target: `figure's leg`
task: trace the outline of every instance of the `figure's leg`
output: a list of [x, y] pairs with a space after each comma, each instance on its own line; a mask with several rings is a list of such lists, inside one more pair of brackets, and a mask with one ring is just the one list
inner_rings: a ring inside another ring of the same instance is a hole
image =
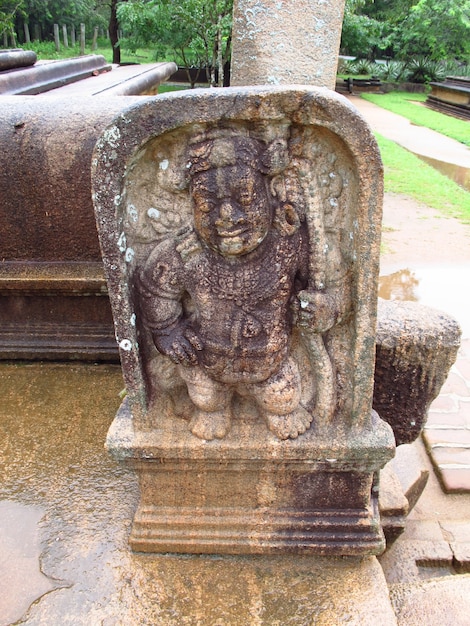
[[301, 393], [301, 379], [297, 364], [292, 358], [288, 358], [281, 366], [278, 372], [262, 383], [251, 386], [253, 396], [258, 405], [270, 431], [280, 439], [295, 438], [306, 431], [312, 422], [312, 415], [300, 405]]
[[210, 378], [201, 367], [187, 367], [179, 366], [178, 370], [181, 376], [185, 380], [190, 398], [195, 406], [195, 410], [189, 426], [192, 433], [201, 439], [210, 440], [217, 438], [223, 438], [231, 427], [231, 409], [232, 391], [225, 385]]

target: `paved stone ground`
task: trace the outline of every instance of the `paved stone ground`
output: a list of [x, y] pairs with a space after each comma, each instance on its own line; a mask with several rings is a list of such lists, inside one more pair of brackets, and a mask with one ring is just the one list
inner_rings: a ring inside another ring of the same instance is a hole
[[[463, 328], [462, 345], [455, 364], [439, 396], [431, 406], [427, 425], [422, 438], [412, 444], [420, 469], [430, 471], [428, 483], [420, 499], [407, 519], [405, 531], [380, 559], [389, 587], [399, 626], [468, 626], [470, 622], [470, 340], [470, 309], [468, 305], [468, 277], [470, 273], [470, 227], [410, 199], [388, 194], [385, 198], [384, 211], [383, 253], [381, 260], [381, 288], [385, 297], [414, 300], [453, 313]], [[470, 167], [470, 150], [412, 125], [401, 118], [397, 129], [397, 116], [353, 96], [353, 101], [375, 130], [417, 153]]]
[[[437, 400], [432, 404], [423, 437], [435, 469], [444, 489], [448, 493], [470, 492], [470, 337], [463, 340], [457, 361]], [[470, 557], [470, 543], [468, 556]]]

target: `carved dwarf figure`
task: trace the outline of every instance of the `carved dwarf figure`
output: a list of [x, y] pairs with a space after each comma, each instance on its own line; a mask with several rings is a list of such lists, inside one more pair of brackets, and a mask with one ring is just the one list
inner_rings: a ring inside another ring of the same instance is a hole
[[194, 225], [183, 229], [160, 242], [149, 255], [140, 277], [141, 306], [145, 324], [150, 331], [158, 351], [172, 360], [180, 376], [185, 382], [193, 407], [190, 429], [197, 437], [208, 440], [224, 437], [231, 425], [233, 394], [253, 399], [268, 427], [279, 439], [294, 438], [308, 429], [313, 416], [301, 403], [301, 376], [297, 362], [290, 353], [292, 329], [299, 317], [316, 332], [323, 332], [334, 324], [338, 317], [325, 293], [312, 293], [299, 304], [299, 294], [308, 288], [309, 272], [309, 235], [304, 210], [275, 197], [273, 177], [279, 173], [279, 159], [269, 147], [253, 137], [228, 135], [224, 137], [207, 138], [191, 147], [189, 170]]

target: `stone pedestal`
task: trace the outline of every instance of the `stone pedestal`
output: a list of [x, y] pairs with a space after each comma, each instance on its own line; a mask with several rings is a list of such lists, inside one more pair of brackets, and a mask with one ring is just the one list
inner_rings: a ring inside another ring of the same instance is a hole
[[162, 419], [158, 427], [150, 431], [134, 430], [132, 415], [126, 400], [122, 405], [108, 434], [107, 448], [115, 457], [133, 466], [139, 474], [141, 495], [130, 538], [131, 547], [136, 551], [157, 552], [238, 554], [289, 554], [344, 555], [380, 554], [385, 548], [377, 507], [378, 484], [375, 477], [378, 470], [394, 454], [389, 429], [374, 413], [370, 429], [350, 433], [349, 437], [320, 434], [311, 429], [303, 437], [290, 441], [279, 441], [257, 420], [238, 416], [228, 436], [220, 441], [202, 441], [191, 435], [184, 420]]

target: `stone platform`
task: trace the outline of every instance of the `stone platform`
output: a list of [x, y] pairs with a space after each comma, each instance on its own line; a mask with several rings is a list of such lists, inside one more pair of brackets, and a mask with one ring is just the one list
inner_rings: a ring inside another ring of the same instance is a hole
[[102, 446], [118, 405], [122, 379], [119, 366], [36, 364], [28, 365], [0, 364], [0, 390], [3, 400], [0, 410], [1, 463], [0, 508], [0, 624], [4, 626], [19, 621], [26, 626], [62, 623], [96, 625], [222, 626], [290, 624], [297, 625], [339, 626], [347, 623], [363, 626], [391, 626], [396, 623], [383, 573], [375, 557], [358, 557], [153, 555], [132, 552], [128, 544], [129, 524], [138, 500], [138, 486], [135, 474], [110, 458]]

